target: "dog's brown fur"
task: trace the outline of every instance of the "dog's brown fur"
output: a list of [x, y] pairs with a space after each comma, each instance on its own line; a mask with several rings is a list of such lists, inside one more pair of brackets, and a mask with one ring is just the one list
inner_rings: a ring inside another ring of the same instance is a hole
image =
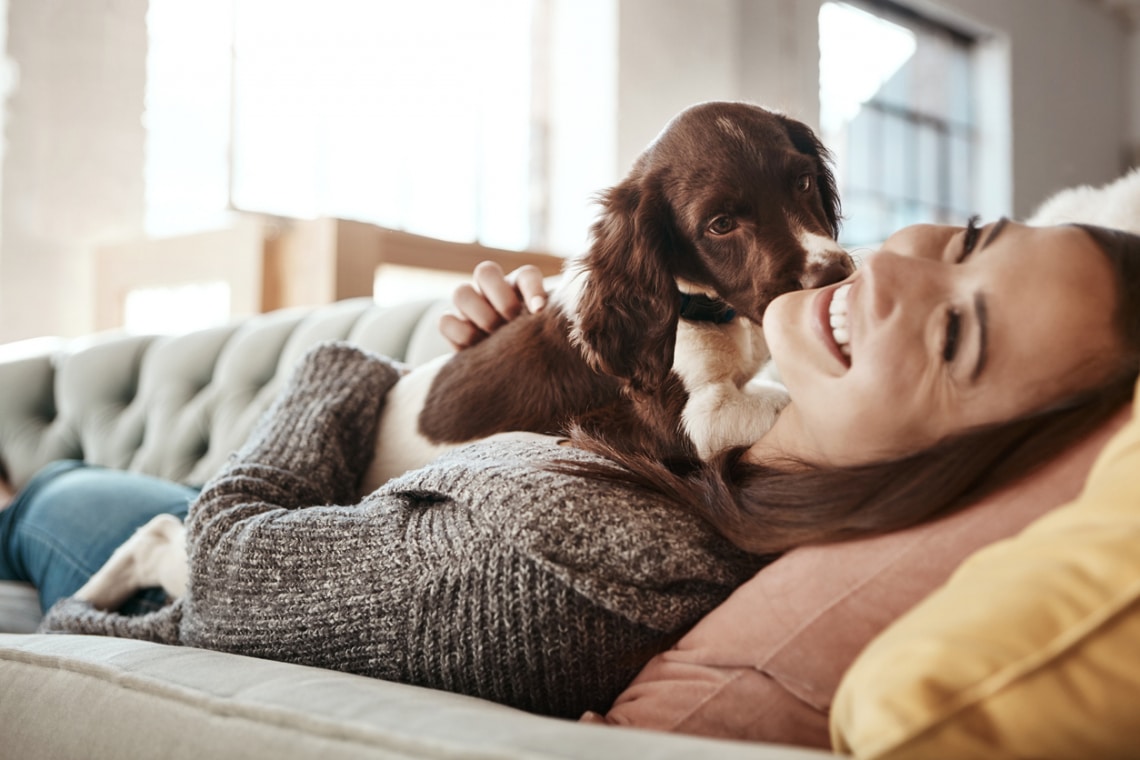
[[742, 103], [710, 103], [688, 109], [676, 118], [638, 160], [629, 176], [602, 196], [603, 212], [593, 228], [593, 244], [579, 266], [585, 276], [576, 302], [552, 306], [535, 315], [521, 316], [476, 346], [458, 353], [437, 373], [419, 420], [419, 432], [435, 443], [460, 443], [511, 429], [562, 434], [572, 423], [638, 450], [662, 456], [691, 452], [678, 423], [688, 395], [673, 366], [680, 311], [679, 283], [726, 301], [738, 314], [758, 324], [771, 300], [783, 292], [837, 281], [851, 272], [850, 260], [836, 247], [830, 259], [810, 262], [803, 233], [833, 239], [838, 230], [839, 203], [826, 151], [808, 127], [787, 117]]

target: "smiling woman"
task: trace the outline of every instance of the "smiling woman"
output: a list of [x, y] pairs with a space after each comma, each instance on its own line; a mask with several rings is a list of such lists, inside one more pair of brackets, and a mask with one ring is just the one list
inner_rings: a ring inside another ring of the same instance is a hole
[[[1022, 415], [1099, 381], [1106, 375], [1105, 359], [1118, 353], [1111, 312], [1102, 306], [1115, 300], [1113, 272], [1090, 235], [1075, 227], [1034, 228], [1002, 221], [973, 234], [973, 227], [913, 226], [895, 234], [846, 283], [817, 291], [801, 291], [775, 301], [770, 309], [766, 335], [793, 402], [770, 433], [753, 450], [754, 459], [772, 450], [823, 464], [853, 465], [923, 449], [957, 429], [972, 428]], [[842, 316], [846, 326], [837, 335], [828, 320], [832, 309]]]
[[781, 552], [802, 544], [835, 541], [908, 527], [965, 506], [1032, 470], [1097, 426], [1130, 398], [1140, 364], [1140, 237], [1096, 227], [1030, 227], [1003, 220], [983, 228], [916, 225], [897, 232], [844, 283], [782, 295], [771, 304], [763, 322], [772, 356], [792, 400], [770, 431], [750, 447], [731, 450], [683, 475], [675, 462], [670, 468], [619, 452], [601, 440], [582, 442], [624, 466], [608, 475], [668, 495], [704, 516], [739, 546], [755, 552]]

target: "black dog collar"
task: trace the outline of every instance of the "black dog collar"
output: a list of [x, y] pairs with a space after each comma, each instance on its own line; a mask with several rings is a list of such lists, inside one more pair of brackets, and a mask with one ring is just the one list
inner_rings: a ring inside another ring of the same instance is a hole
[[718, 324], [725, 324], [731, 322], [735, 316], [735, 310], [723, 301], [711, 298], [702, 294], [694, 294], [680, 293], [681, 304], [680, 309], [680, 317], [692, 321], [703, 321]]

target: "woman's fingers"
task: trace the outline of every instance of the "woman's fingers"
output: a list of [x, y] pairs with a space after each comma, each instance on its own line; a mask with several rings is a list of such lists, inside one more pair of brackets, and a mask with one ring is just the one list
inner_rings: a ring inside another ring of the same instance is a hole
[[500, 309], [504, 307], [494, 305], [478, 286], [470, 283], [466, 283], [457, 287], [453, 293], [452, 301], [455, 310], [460, 318], [470, 322], [476, 328], [486, 333], [492, 332], [508, 320]]
[[473, 273], [473, 277], [476, 290], [482, 294], [499, 319], [498, 323], [490, 325], [484, 324], [473, 318], [480, 327], [488, 332], [504, 322], [512, 320], [522, 312], [523, 304], [519, 293], [515, 288], [513, 283], [509, 282], [500, 265], [490, 261], [484, 261], [477, 265]]
[[545, 305], [547, 296], [544, 279], [541, 271], [535, 265], [525, 265], [515, 270], [507, 277], [508, 281], [513, 281], [516, 289], [530, 313], [538, 313]]
[[454, 290], [452, 297], [454, 310], [441, 316], [439, 326], [440, 332], [456, 350], [470, 347], [486, 337], [505, 322], [503, 317], [483, 294], [472, 283], [463, 283]]
[[525, 265], [506, 275], [497, 263], [486, 260], [475, 267], [472, 283], [464, 283], [456, 288], [452, 297], [454, 312], [445, 314], [440, 318], [439, 329], [444, 338], [457, 350], [474, 345], [527, 309], [533, 313], [542, 309], [546, 302], [546, 291], [541, 271], [533, 265]]
[[456, 351], [472, 346], [488, 335], [476, 327], [470, 322], [450, 312], [444, 314], [440, 317], [439, 326], [440, 333]]

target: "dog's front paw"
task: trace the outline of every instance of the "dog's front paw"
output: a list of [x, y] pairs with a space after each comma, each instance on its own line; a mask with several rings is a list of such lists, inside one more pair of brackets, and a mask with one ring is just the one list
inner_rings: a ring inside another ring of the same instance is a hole
[[750, 446], [768, 432], [789, 400], [787, 392], [781, 385], [763, 380], [752, 380], [742, 390], [729, 382], [708, 386], [691, 393], [683, 414], [683, 425], [702, 459], [707, 459], [722, 449], [737, 446]]

